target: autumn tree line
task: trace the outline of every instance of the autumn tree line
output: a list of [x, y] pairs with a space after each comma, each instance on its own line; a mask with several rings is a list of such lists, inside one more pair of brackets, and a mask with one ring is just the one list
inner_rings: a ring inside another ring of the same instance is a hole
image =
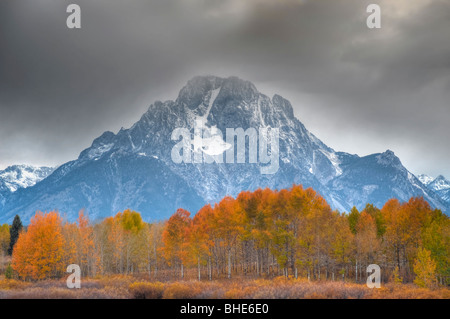
[[[83, 276], [93, 277], [111, 274], [144, 274], [154, 279], [184, 279], [188, 272], [201, 280], [238, 277], [268, 277], [281, 276], [303, 277], [312, 280], [342, 280], [358, 282], [365, 282], [367, 277], [366, 269], [369, 264], [378, 264], [381, 268], [383, 282], [414, 282], [421, 286], [448, 285], [450, 280], [450, 222], [448, 217], [439, 210], [433, 208], [422, 198], [413, 198], [402, 204], [396, 199], [389, 200], [381, 209], [369, 204], [360, 212], [355, 207], [348, 213], [333, 211], [324, 199], [311, 188], [305, 189], [298, 184], [284, 190], [259, 189], [253, 192], [243, 191], [235, 198], [228, 196], [213, 205], [205, 205], [192, 217], [189, 211], [179, 208], [167, 221], [155, 223], [144, 223], [139, 213], [129, 210], [125, 211], [96, 223], [91, 223], [82, 211], [77, 221], [72, 223], [64, 220], [57, 212], [37, 213], [31, 220], [27, 228], [20, 231], [17, 242], [13, 244], [11, 265], [12, 275], [25, 280], [38, 280], [64, 277], [68, 264], [77, 264], [81, 266]], [[0, 248], [5, 252], [10, 249], [12, 229], [8, 224], [0, 227]]]

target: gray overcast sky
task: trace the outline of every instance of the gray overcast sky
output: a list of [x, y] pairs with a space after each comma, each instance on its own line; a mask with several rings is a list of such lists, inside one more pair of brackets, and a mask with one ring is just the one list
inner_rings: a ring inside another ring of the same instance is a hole
[[[365, 155], [390, 149], [400, 157], [404, 165], [414, 173], [443, 174], [450, 178], [450, 1], [444, 0], [224, 0], [78, 0], [65, 1], [44, 0], [0, 0], [0, 169], [12, 164], [57, 165], [73, 159], [106, 129], [116, 132], [121, 128], [131, 126], [155, 100], [175, 99], [178, 92], [187, 80], [196, 75], [238, 76], [254, 83], [260, 91], [268, 95], [278, 93], [292, 102], [296, 115], [310, 131], [336, 150]], [[366, 26], [366, 8], [369, 3], [378, 3], [382, 9], [382, 30], [369, 30]], [[66, 26], [66, 6], [71, 3], [79, 4], [82, 11], [82, 30], [69, 30]]]

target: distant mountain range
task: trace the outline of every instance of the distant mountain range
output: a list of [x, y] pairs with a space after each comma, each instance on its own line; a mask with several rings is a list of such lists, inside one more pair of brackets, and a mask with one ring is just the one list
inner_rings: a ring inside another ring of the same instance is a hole
[[445, 178], [444, 176], [440, 175], [438, 177], [434, 179], [427, 175], [423, 174], [418, 176], [419, 180], [430, 190], [434, 192], [449, 205], [450, 205], [450, 181], [446, 179]]
[[54, 170], [54, 168], [46, 167], [36, 167], [29, 165], [15, 165], [7, 167], [5, 170], [0, 170], [0, 210], [5, 203], [7, 197], [11, 194], [19, 189], [27, 188], [33, 186], [51, 174]]
[[[74, 220], [80, 209], [84, 208], [92, 220], [109, 216], [128, 208], [139, 211], [147, 221], [166, 219], [180, 206], [194, 213], [206, 203], [216, 202], [226, 195], [236, 196], [240, 191], [267, 187], [278, 189], [290, 187], [293, 183], [311, 187], [323, 195], [332, 207], [341, 211], [348, 211], [354, 206], [361, 209], [369, 202], [381, 207], [388, 199], [395, 197], [404, 202], [413, 196], [423, 196], [431, 205], [448, 213], [450, 209], [448, 188], [449, 182], [442, 178], [430, 182], [424, 177], [418, 178], [408, 171], [392, 151], [362, 157], [333, 150], [312, 134], [295, 116], [290, 102], [277, 94], [271, 98], [259, 92], [253, 84], [235, 77], [225, 78], [205, 76], [192, 78], [181, 90], [175, 101], [157, 101], [151, 105], [146, 113], [129, 129], [121, 129], [117, 134], [106, 132], [92, 142], [91, 147], [83, 150], [77, 159], [64, 164], [53, 171], [49, 168], [38, 168], [33, 170], [39, 178], [24, 179], [24, 173], [15, 180], [10, 173], [0, 174], [0, 190], [6, 189], [0, 200], [0, 222], [11, 222], [16, 213], [27, 223], [36, 210], [47, 211], [57, 209], [70, 220]], [[171, 150], [177, 142], [171, 139], [172, 132], [177, 128], [187, 128], [195, 137], [194, 127], [199, 119], [204, 121], [209, 132], [219, 129], [225, 134], [227, 128], [277, 128], [279, 132], [279, 170], [274, 174], [261, 174], [262, 163], [231, 164], [227, 163], [175, 163], [171, 157]]]

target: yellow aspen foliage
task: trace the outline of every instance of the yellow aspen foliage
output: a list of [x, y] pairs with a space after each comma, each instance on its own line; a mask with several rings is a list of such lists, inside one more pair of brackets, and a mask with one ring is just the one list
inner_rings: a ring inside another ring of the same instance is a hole
[[3, 254], [6, 254], [9, 246], [10, 240], [10, 234], [9, 225], [5, 224], [4, 225], [0, 225], [0, 256], [3, 252]]
[[436, 265], [435, 261], [431, 258], [431, 254], [429, 250], [423, 248], [419, 248], [418, 252], [417, 257], [414, 264], [414, 272], [416, 275], [414, 282], [417, 285], [421, 287], [431, 288], [436, 285], [436, 276], [435, 278]]
[[401, 284], [403, 281], [404, 280], [400, 277], [398, 265], [397, 267], [395, 267], [392, 273], [391, 280], [392, 281], [396, 284]]

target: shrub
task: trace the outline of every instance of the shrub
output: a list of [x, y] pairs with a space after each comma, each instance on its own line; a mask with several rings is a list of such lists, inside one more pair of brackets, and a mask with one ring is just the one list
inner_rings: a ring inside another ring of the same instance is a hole
[[7, 268], [6, 266], [5, 274], [5, 278], [8, 279], [12, 279], [14, 274], [13, 268], [12, 268], [11, 264], [8, 264]]
[[403, 281], [404, 280], [400, 277], [399, 272], [399, 268], [397, 265], [392, 273], [391, 280], [391, 281], [396, 284], [401, 284]]
[[224, 297], [227, 299], [240, 299], [244, 298], [244, 294], [242, 289], [236, 288], [231, 288], [225, 293]]
[[24, 289], [30, 286], [30, 283], [25, 282], [17, 280], [11, 279], [8, 279], [4, 280], [0, 280], [0, 290], [19, 290]]
[[193, 285], [189, 285], [182, 283], [177, 282], [170, 284], [165, 290], [162, 297], [165, 299], [192, 299], [196, 297], [201, 291], [199, 288]]
[[164, 284], [159, 282], [137, 282], [135, 283], [134, 283], [129, 286], [129, 290], [132, 296], [136, 299], [160, 299], [163, 297], [164, 289]]
[[106, 287], [112, 287], [128, 289], [129, 287], [135, 280], [136, 279], [131, 276], [127, 275], [104, 275], [106, 276], [102, 276], [98, 279], [99, 283]]

